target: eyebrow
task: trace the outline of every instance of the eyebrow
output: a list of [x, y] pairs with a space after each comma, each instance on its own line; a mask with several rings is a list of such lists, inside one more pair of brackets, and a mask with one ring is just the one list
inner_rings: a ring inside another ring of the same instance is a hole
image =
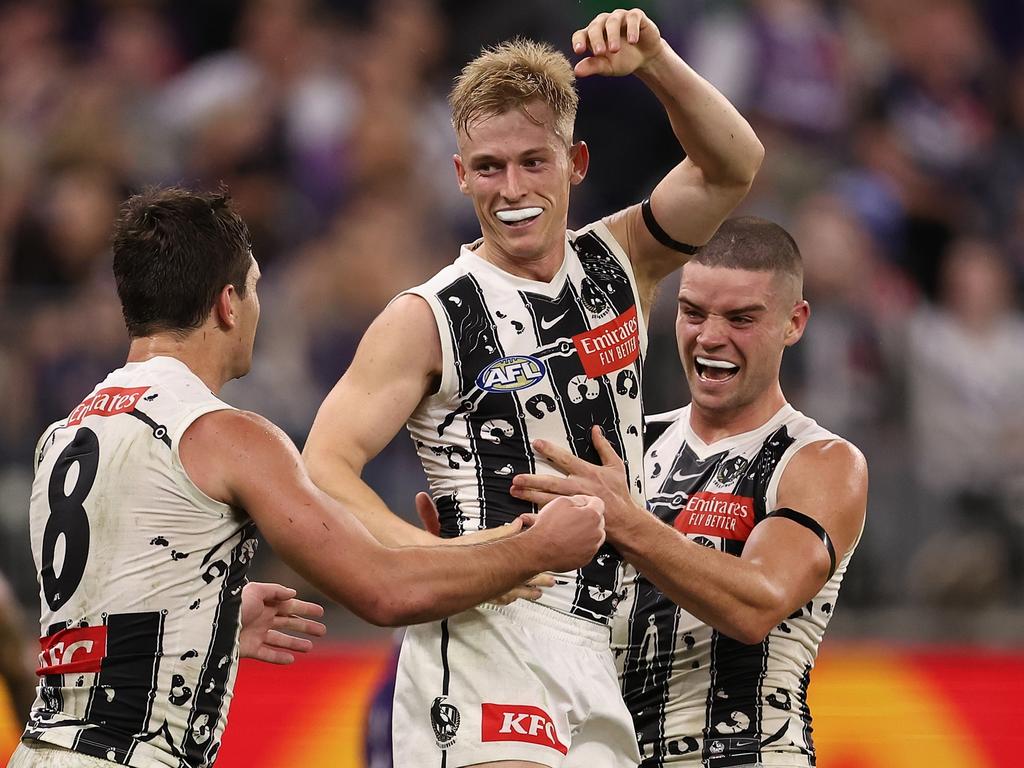
[[[471, 164], [483, 162], [504, 162], [505, 158], [499, 157], [490, 153], [480, 153], [478, 154], [471, 154], [468, 159]], [[524, 150], [514, 157], [519, 158], [542, 154], [551, 151], [549, 147], [542, 145]]]
[[[767, 311], [767, 306], [759, 303], [744, 306], [737, 308], [727, 310], [722, 314], [729, 315], [734, 315], [749, 314]], [[684, 297], [679, 297], [679, 303], [684, 304], [701, 311], [706, 311], [705, 308], [693, 301]]]

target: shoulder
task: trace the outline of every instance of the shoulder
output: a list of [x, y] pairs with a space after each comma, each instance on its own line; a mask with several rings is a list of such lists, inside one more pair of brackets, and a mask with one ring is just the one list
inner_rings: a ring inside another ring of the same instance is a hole
[[193, 448], [204, 448], [217, 451], [222, 458], [245, 453], [265, 447], [276, 445], [291, 445], [291, 441], [279, 427], [266, 418], [254, 412], [234, 409], [222, 409], [203, 414], [196, 419], [185, 432], [182, 439], [182, 447], [189, 445]]
[[807, 443], [799, 448], [787, 466], [782, 477], [782, 483], [791, 487], [799, 487], [808, 490], [817, 488], [822, 492], [833, 494], [838, 498], [858, 499], [866, 497], [868, 478], [868, 467], [864, 455], [854, 444], [843, 438], [832, 435]]
[[424, 296], [418, 293], [407, 292], [400, 295], [390, 302], [371, 324], [364, 336], [362, 345], [365, 355], [356, 355], [360, 364], [377, 359], [390, 359], [396, 356], [405, 362], [410, 371], [425, 366], [432, 371], [439, 367], [441, 343], [438, 321], [435, 310]]
[[386, 325], [413, 325], [432, 319], [433, 313], [429, 301], [432, 297], [429, 292], [423, 290], [423, 285], [402, 293], [397, 296], [383, 309], [374, 322]]

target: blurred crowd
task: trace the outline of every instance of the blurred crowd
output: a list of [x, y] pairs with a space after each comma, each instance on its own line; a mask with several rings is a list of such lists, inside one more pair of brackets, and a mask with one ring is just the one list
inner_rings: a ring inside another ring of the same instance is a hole
[[[249, 226], [261, 270], [262, 321], [253, 373], [225, 389], [223, 398], [276, 420], [301, 446], [320, 401], [346, 367], [367, 324], [397, 292], [432, 275], [479, 233], [471, 206], [457, 191], [451, 159], [455, 146], [444, 98], [455, 72], [483, 46], [520, 34], [568, 48], [570, 33], [612, 2], [401, 0], [0, 0], [0, 563], [31, 615], [38, 609], [26, 514], [34, 442], [46, 424], [68, 412], [107, 372], [123, 363], [127, 342], [111, 280], [109, 234], [121, 199], [147, 184], [226, 185]], [[786, 359], [783, 382], [794, 405], [864, 448], [873, 475], [868, 525], [843, 592], [848, 609], [984, 610], [995, 607], [1024, 613], [1024, 314], [1024, 5], [1017, 0], [650, 0], [641, 3], [675, 48], [749, 117], [767, 149], [766, 162], [742, 211], [776, 219], [794, 233], [805, 258], [812, 318], [807, 335]], [[588, 141], [593, 157], [589, 178], [573, 194], [570, 227], [640, 200], [681, 156], [660, 106], [639, 81], [582, 80], [577, 136]], [[648, 410], [672, 409], [686, 400], [673, 338], [674, 291], [666, 286], [655, 310], [646, 379]], [[409, 440], [403, 434], [369, 469], [369, 479], [395, 509], [413, 517], [412, 497], [425, 484]], [[264, 572], [285, 579], [265, 549]]]

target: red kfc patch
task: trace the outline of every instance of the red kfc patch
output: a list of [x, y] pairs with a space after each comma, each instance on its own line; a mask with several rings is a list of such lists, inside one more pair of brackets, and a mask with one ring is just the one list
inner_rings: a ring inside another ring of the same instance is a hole
[[636, 308], [635, 306], [610, 321], [590, 330], [572, 337], [575, 346], [587, 376], [593, 378], [624, 368], [637, 360], [640, 348], [639, 327]]
[[482, 730], [481, 741], [486, 742], [511, 741], [535, 744], [554, 749], [563, 755], [567, 754], [567, 747], [559, 741], [555, 726], [548, 714], [541, 708], [524, 705], [482, 703]]
[[85, 417], [92, 416], [111, 416], [134, 411], [140, 398], [149, 388], [149, 386], [133, 388], [108, 388], [102, 389], [84, 400], [69, 415], [67, 426], [74, 426], [80, 424]]
[[38, 658], [39, 662], [36, 674], [40, 676], [80, 672], [99, 672], [102, 659], [106, 655], [107, 639], [107, 627], [103, 625], [65, 629], [48, 636], [40, 638], [41, 651]]
[[686, 505], [674, 521], [674, 527], [685, 534], [700, 534], [742, 541], [747, 539], [754, 525], [754, 510], [752, 498], [730, 494], [701, 491], [693, 494], [688, 499]]

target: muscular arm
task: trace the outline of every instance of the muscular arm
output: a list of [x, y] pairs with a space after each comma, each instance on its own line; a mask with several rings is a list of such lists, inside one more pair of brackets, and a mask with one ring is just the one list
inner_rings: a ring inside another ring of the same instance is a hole
[[[651, 195], [652, 210], [657, 222], [673, 240], [696, 246], [704, 244], [748, 192], [765, 152], [749, 124], [722, 94], [687, 65], [661, 37], [656, 25], [637, 9], [600, 15], [584, 30], [577, 31], [572, 40], [577, 54], [589, 50], [592, 55], [578, 63], [576, 70], [579, 76], [636, 74], [651, 90], [664, 106], [674, 132], [686, 156], [656, 186]], [[644, 223], [639, 204], [606, 218], [606, 223], [632, 260], [643, 302], [648, 305], [657, 282], [685, 262], [686, 255], [658, 243]]]
[[[310, 480], [297, 449], [279, 429], [256, 414], [226, 410], [203, 415], [187, 430], [180, 445], [181, 461], [192, 480], [206, 495], [248, 512], [272, 547], [289, 565], [333, 599], [374, 624], [391, 625], [414, 623], [451, 615], [504, 592], [550, 566], [562, 543], [536, 529], [495, 543], [452, 547], [411, 547], [392, 549], [382, 546], [346, 508], [329, 497]], [[579, 533], [595, 551], [600, 542], [582, 528]], [[577, 519], [594, 517], [589, 511], [562, 517], [574, 524]], [[581, 563], [593, 553], [579, 552]]]
[[380, 542], [390, 546], [437, 544], [435, 537], [396, 516], [360, 476], [365, 465], [381, 451], [399, 431], [420, 402], [432, 389], [441, 369], [442, 352], [435, 321], [428, 305], [420, 296], [404, 295], [392, 302], [371, 325], [362, 339], [351, 365], [320, 407], [304, 448], [303, 457], [311, 478], [320, 488], [350, 509]]
[[[513, 494], [536, 501], [548, 498], [550, 493], [591, 493], [605, 499], [608, 538], [622, 554], [673, 602], [716, 629], [743, 643], [759, 643], [777, 624], [818, 593], [827, 580], [831, 560], [820, 539], [804, 527], [785, 518], [768, 518], [754, 527], [740, 557], [705, 548], [634, 504], [625, 486], [622, 464], [602, 436], [594, 435], [604, 465], [599, 468], [568, 455], [550, 457], [568, 477], [542, 479], [538, 476], [517, 476]], [[811, 517], [824, 527], [833, 542], [839, 562], [857, 538], [866, 514], [867, 470], [863, 457], [854, 446], [841, 440], [812, 443], [799, 451], [784, 472], [778, 492], [778, 507], [788, 507]]]

